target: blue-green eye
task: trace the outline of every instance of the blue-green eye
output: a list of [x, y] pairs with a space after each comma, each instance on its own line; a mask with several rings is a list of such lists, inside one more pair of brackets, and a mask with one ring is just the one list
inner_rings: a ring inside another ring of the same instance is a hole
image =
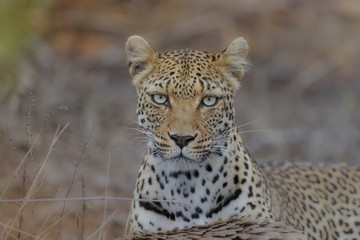
[[168, 102], [168, 98], [164, 95], [160, 94], [154, 94], [152, 95], [151, 96], [151, 97], [154, 103], [161, 105], [163, 105], [167, 103]]
[[212, 107], [212, 106], [216, 105], [216, 104], [218, 101], [218, 97], [212, 96], [207, 96], [203, 98], [201, 102], [202, 104], [203, 105], [208, 107]]

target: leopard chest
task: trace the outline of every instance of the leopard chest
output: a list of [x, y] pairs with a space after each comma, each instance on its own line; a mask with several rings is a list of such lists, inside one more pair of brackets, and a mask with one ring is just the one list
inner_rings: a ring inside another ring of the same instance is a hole
[[239, 179], [233, 176], [229, 169], [229, 165], [220, 164], [220, 160], [214, 163], [197, 164], [193, 166], [167, 166], [163, 163], [156, 167], [151, 164], [151, 157], [149, 161], [145, 162], [139, 174], [134, 195], [135, 199], [143, 199], [146, 201], [136, 201], [133, 203], [132, 218], [140, 229], [153, 230], [161, 230], [190, 227], [207, 223], [226, 218], [246, 212], [254, 206], [248, 204], [250, 195], [254, 195], [250, 187], [251, 177]]

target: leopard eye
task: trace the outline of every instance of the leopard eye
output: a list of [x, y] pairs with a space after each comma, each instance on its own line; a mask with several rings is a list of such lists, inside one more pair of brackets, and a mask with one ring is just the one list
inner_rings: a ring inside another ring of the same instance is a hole
[[151, 95], [151, 97], [154, 103], [162, 105], [167, 104], [168, 100], [168, 99], [165, 95], [159, 94], [155, 94]]
[[202, 102], [202, 105], [209, 107], [211, 107], [215, 105], [217, 103], [218, 99], [217, 97], [213, 96], [208, 96], [203, 98], [201, 104]]

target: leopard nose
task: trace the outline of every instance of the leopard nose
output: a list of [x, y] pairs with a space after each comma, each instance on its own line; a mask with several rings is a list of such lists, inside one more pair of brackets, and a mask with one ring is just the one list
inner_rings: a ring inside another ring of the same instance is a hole
[[181, 148], [185, 147], [186, 146], [192, 141], [195, 139], [196, 135], [184, 135], [170, 134], [169, 132], [169, 137]]

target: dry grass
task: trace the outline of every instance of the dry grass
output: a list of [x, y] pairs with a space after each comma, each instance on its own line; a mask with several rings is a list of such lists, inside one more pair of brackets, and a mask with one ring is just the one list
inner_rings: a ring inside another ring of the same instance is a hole
[[[46, 194], [49, 188], [47, 186], [45, 169], [53, 157], [53, 153], [56, 149], [62, 136], [69, 126], [69, 123], [57, 126], [51, 140], [48, 144], [41, 141], [46, 125], [50, 118], [57, 111], [52, 111], [43, 123], [41, 128], [34, 137], [31, 125], [31, 113], [35, 96], [31, 95], [32, 102], [30, 105], [26, 121], [26, 130], [27, 152], [20, 158], [15, 146], [13, 152], [18, 160], [18, 164], [7, 180], [0, 195], [0, 209], [2, 210], [0, 216], [1, 240], [18, 239], [108, 239], [107, 226], [119, 210], [115, 210], [110, 214], [108, 214], [108, 201], [130, 201], [130, 198], [114, 197], [108, 196], [108, 184], [111, 159], [109, 153], [106, 178], [105, 191], [103, 196], [87, 197], [85, 193], [86, 189], [84, 179], [80, 177], [81, 189], [81, 195], [75, 197], [70, 195], [74, 185], [78, 184], [79, 180], [77, 176], [78, 169], [93, 136], [95, 129], [95, 124], [85, 142], [77, 160], [73, 162], [73, 167], [72, 172], [59, 188], [51, 191], [50, 194]], [[98, 220], [99, 225], [97, 227], [91, 226], [88, 229], [86, 220], [88, 205], [92, 201], [98, 201], [103, 202], [103, 218]], [[46, 144], [48, 149], [43, 155], [37, 155], [37, 148], [45, 148], [39, 144]], [[21, 198], [13, 196], [14, 190], [20, 192]], [[7, 133], [10, 144], [13, 141], [8, 130]], [[43, 197], [45, 193], [48, 197]]]

